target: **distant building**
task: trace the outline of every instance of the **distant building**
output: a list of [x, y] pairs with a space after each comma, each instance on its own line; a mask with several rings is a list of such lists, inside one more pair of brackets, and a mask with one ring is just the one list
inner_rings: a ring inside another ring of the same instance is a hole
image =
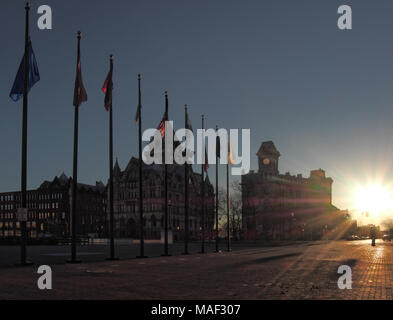
[[374, 228], [375, 232], [376, 238], [381, 238], [383, 235], [382, 230], [381, 232], [380, 226], [376, 226], [372, 224], [367, 224], [369, 225], [364, 225], [360, 226], [357, 228], [357, 232], [352, 233], [355, 234], [357, 234], [359, 237], [364, 238], [369, 238], [371, 234], [371, 229]]
[[[46, 181], [42, 183], [38, 189], [27, 191], [27, 202], [28, 212], [27, 229], [29, 237], [35, 238], [40, 234], [51, 234], [57, 237], [70, 237], [70, 216], [72, 180], [63, 173], [60, 177], [56, 177], [51, 181]], [[106, 206], [105, 185], [101, 182], [97, 182], [95, 186], [78, 183], [77, 220], [77, 235], [91, 235], [102, 236], [105, 231], [105, 218]], [[16, 213], [21, 204], [21, 192], [6, 192], [0, 194], [0, 237], [17, 237], [21, 235], [20, 226]]]
[[[44, 181], [38, 189], [27, 191], [28, 218], [27, 225], [28, 237], [35, 238], [40, 234], [52, 234], [59, 238], [70, 237], [72, 178], [68, 177], [63, 173], [60, 177], [56, 177], [51, 181]], [[116, 161], [114, 168], [114, 201], [115, 237], [139, 238], [139, 186], [138, 182], [139, 162], [136, 158], [132, 158], [123, 172]], [[109, 233], [109, 210], [107, 210], [108, 197], [107, 186], [98, 181], [96, 185], [78, 184], [77, 219], [77, 236], [107, 237]], [[160, 239], [164, 226], [164, 165], [147, 165], [143, 164], [143, 187], [144, 218], [145, 238]], [[168, 224], [173, 233], [175, 239], [184, 239], [184, 166], [174, 165], [168, 165]], [[0, 238], [9, 237], [17, 237], [21, 236], [20, 223], [17, 219], [17, 210], [20, 206], [20, 192], [6, 192], [0, 194]], [[194, 172], [190, 165], [189, 184], [189, 223], [190, 239], [197, 239], [201, 237], [202, 217], [201, 188], [201, 175]], [[211, 233], [214, 223], [214, 189], [207, 176], [205, 182], [205, 228], [207, 236]]]
[[[114, 204], [115, 228], [116, 237], [124, 237], [139, 238], [139, 160], [133, 157], [122, 172], [117, 161], [114, 167]], [[151, 239], [160, 239], [161, 232], [164, 228], [164, 204], [165, 200], [164, 183], [164, 165], [149, 165], [143, 164], [143, 192], [144, 214], [145, 237]], [[168, 224], [173, 233], [174, 240], [184, 239], [184, 195], [185, 189], [184, 180], [184, 166], [174, 164], [168, 166]], [[190, 239], [200, 238], [202, 225], [201, 180], [201, 174], [193, 171], [189, 165], [189, 223]], [[207, 233], [213, 228], [214, 220], [214, 190], [207, 176], [205, 183], [205, 229]], [[109, 218], [109, 213], [107, 213], [107, 221]]]
[[345, 231], [340, 229], [341, 223], [345, 221], [345, 214], [332, 205], [332, 186], [333, 180], [325, 175], [325, 171], [321, 169], [310, 171], [310, 177], [306, 178], [299, 174], [295, 176], [288, 174], [280, 174], [278, 168], [280, 154], [272, 141], [263, 142], [257, 153], [259, 168], [258, 172], [252, 172], [242, 177], [243, 232], [246, 239], [317, 239], [325, 237], [342, 237], [338, 234]]

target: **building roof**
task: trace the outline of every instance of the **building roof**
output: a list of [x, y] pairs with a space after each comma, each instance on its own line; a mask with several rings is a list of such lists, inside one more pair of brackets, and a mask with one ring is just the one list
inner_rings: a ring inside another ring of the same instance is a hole
[[279, 157], [280, 155], [279, 151], [276, 148], [273, 142], [274, 141], [263, 141], [257, 153], [257, 155], [271, 155]]
[[[139, 161], [136, 157], [132, 157], [126, 167], [122, 172], [119, 166], [120, 173], [118, 177], [120, 181], [127, 181], [132, 177], [137, 178], [139, 174], [138, 167], [139, 169]], [[157, 174], [157, 179], [162, 179], [165, 171], [165, 165], [157, 164], [148, 165], [144, 163], [142, 168], [144, 173], [148, 172]], [[168, 175], [172, 177], [177, 177], [183, 181], [185, 173], [184, 169], [184, 165], [173, 164], [173, 165], [167, 165]], [[201, 187], [201, 174], [193, 171], [192, 166], [189, 166], [190, 171], [189, 176], [191, 183], [193, 186], [196, 193], [200, 193]], [[207, 188], [208, 193], [214, 192], [214, 189], [207, 175], [205, 181]]]
[[[47, 181], [49, 180], [44, 181], [39, 187], [39, 190], [51, 188], [59, 188], [57, 189], [65, 188], [69, 188], [72, 182], [72, 177], [68, 177], [64, 172], [58, 177], [57, 176], [51, 181]], [[101, 192], [101, 193], [105, 191], [105, 186], [101, 181], [97, 181], [95, 185], [91, 185], [82, 183], [78, 183], [77, 186], [79, 190], [83, 189], [89, 191], [97, 192]]]

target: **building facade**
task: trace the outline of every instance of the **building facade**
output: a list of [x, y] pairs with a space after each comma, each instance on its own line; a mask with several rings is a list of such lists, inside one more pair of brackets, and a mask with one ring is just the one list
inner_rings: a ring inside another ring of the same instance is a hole
[[[123, 171], [116, 160], [114, 170], [114, 201], [115, 237], [122, 237], [139, 238], [139, 232], [139, 160], [133, 157]], [[161, 239], [161, 233], [164, 229], [164, 205], [165, 201], [164, 176], [164, 165], [149, 165], [143, 164], [143, 194], [145, 239]], [[168, 225], [173, 234], [174, 240], [184, 239], [184, 196], [185, 188], [184, 177], [185, 171], [184, 166], [174, 164], [168, 166]], [[201, 237], [202, 217], [201, 174], [195, 173], [190, 165], [188, 190], [189, 198], [189, 239], [197, 239]], [[207, 177], [205, 183], [205, 231], [212, 230], [214, 223], [214, 189]]]
[[[48, 233], [58, 238], [68, 238], [71, 234], [71, 224], [72, 178], [68, 177], [63, 173], [60, 177], [56, 177], [51, 181], [45, 181], [35, 190], [27, 190], [27, 196], [28, 216], [27, 225], [28, 238], [36, 238]], [[139, 238], [139, 162], [137, 158], [132, 158], [123, 172], [116, 161], [114, 168], [114, 199], [115, 237]], [[108, 187], [97, 181], [96, 185], [78, 184], [77, 219], [77, 236], [108, 237], [109, 233]], [[144, 230], [146, 239], [160, 239], [164, 226], [164, 205], [165, 201], [164, 184], [164, 165], [147, 165], [143, 164], [143, 178]], [[184, 238], [184, 166], [174, 165], [168, 165], [168, 225], [176, 241]], [[21, 202], [21, 192], [6, 192], [0, 194], [0, 238], [17, 237], [21, 236], [20, 223], [17, 218], [17, 212]], [[201, 174], [195, 173], [189, 165], [189, 239], [201, 239], [202, 219]], [[207, 176], [205, 180], [205, 225], [206, 237], [211, 234], [214, 223], [214, 190]]]
[[278, 240], [289, 239], [318, 239], [326, 237], [337, 237], [344, 232], [345, 214], [332, 205], [332, 186], [333, 180], [325, 175], [325, 171], [321, 169], [311, 171], [309, 177], [304, 177], [300, 174], [293, 176], [288, 173], [280, 174], [278, 168], [280, 154], [271, 140], [263, 143], [257, 153], [258, 161], [258, 172], [251, 171], [249, 174], [242, 176], [242, 210], [243, 232], [246, 239], [274, 239]]
[[[27, 227], [28, 237], [35, 238], [42, 234], [50, 234], [58, 238], [66, 238], [70, 236], [70, 217], [72, 178], [68, 177], [63, 173], [60, 177], [56, 177], [51, 181], [44, 181], [37, 190], [27, 190], [27, 200], [28, 214]], [[77, 222], [77, 235], [84, 236], [91, 235], [102, 236], [105, 232], [106, 206], [105, 185], [101, 182], [97, 182], [95, 186], [78, 183]], [[20, 223], [17, 219], [17, 211], [20, 206], [21, 200], [21, 192], [6, 192], [0, 194], [0, 238], [17, 237], [21, 236]]]

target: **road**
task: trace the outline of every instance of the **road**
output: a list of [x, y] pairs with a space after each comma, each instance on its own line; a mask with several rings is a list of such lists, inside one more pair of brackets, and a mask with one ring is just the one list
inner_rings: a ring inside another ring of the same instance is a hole
[[[51, 265], [58, 264], [64, 264], [70, 257], [71, 247], [68, 245], [34, 245], [27, 247], [27, 255], [28, 259], [38, 265], [47, 264]], [[109, 255], [109, 246], [105, 244], [91, 244], [89, 245], [81, 245], [77, 247], [77, 257], [85, 263], [104, 261]], [[0, 246], [0, 268], [12, 266], [20, 261], [20, 246]], [[139, 244], [125, 243], [115, 244], [115, 256], [122, 260], [127, 259], [132, 259], [139, 255]], [[164, 252], [164, 244], [146, 244], [145, 245], [145, 255], [149, 257], [160, 257]], [[169, 254], [174, 255], [181, 255], [184, 251], [184, 243], [180, 243], [169, 244]], [[189, 253], [197, 253], [201, 251], [201, 243], [192, 241], [189, 245]], [[254, 246], [251, 242], [250, 244], [232, 242], [232, 250], [238, 250]], [[215, 251], [215, 242], [205, 242], [205, 251], [210, 253]], [[226, 243], [223, 239], [219, 246], [221, 250], [226, 250]]]
[[[85, 263], [75, 265], [61, 264], [53, 265], [53, 289], [42, 291], [37, 288], [37, 267], [3, 267], [0, 282], [0, 299], [190, 299], [379, 299], [393, 299], [393, 243], [377, 242], [377, 246], [372, 247], [369, 241], [331, 241], [325, 242], [302, 243], [272, 247], [261, 247], [239, 248], [232, 252], [184, 255], [178, 255], [145, 259], [131, 259], [112, 262], [108, 261]], [[340, 276], [337, 272], [340, 265], [349, 265], [352, 270], [352, 290], [342, 290], [338, 288], [337, 281]]]

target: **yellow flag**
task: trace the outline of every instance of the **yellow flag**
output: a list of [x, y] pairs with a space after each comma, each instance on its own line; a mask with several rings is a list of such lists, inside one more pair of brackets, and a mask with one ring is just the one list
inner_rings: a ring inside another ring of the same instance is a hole
[[232, 149], [231, 144], [229, 138], [228, 141], [228, 164], [232, 166], [235, 164], [235, 161], [233, 157]]

